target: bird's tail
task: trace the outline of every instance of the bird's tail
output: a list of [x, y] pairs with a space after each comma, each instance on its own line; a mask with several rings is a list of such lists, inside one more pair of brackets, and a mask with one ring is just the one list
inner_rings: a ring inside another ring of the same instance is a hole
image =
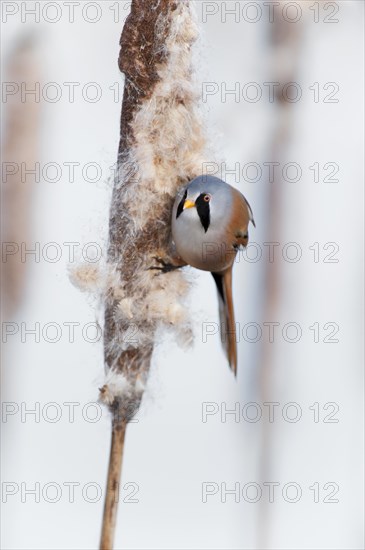
[[232, 291], [232, 269], [229, 269], [223, 273], [211, 273], [214, 279], [217, 287], [219, 303], [220, 328], [221, 340], [226, 352], [230, 367], [236, 376], [237, 368], [237, 354], [236, 331], [234, 313]]

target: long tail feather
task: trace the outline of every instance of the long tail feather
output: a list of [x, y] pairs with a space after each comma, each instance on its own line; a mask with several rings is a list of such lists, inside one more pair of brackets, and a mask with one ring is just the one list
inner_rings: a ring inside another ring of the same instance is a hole
[[217, 287], [219, 303], [220, 326], [221, 340], [226, 352], [230, 367], [236, 376], [237, 370], [237, 355], [236, 332], [233, 303], [232, 288], [232, 268], [223, 273], [211, 273], [214, 279]]

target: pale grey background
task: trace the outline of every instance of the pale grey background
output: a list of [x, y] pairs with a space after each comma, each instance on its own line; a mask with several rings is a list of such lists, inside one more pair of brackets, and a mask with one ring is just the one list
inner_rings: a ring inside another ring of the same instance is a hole
[[[116, 548], [176, 549], [241, 548], [362, 549], [363, 491], [363, 356], [361, 344], [363, 329], [363, 2], [339, 2], [338, 24], [314, 23], [310, 3], [300, 2], [304, 17], [293, 25], [300, 37], [274, 51], [270, 36], [273, 30], [266, 14], [251, 24], [240, 15], [223, 20], [222, 3], [209, 2], [219, 11], [202, 22], [204, 2], [196, 3], [202, 34], [198, 79], [223, 84], [260, 82], [264, 96], [256, 103], [213, 95], [204, 106], [211, 135], [218, 153], [231, 168], [235, 162], [297, 162], [304, 172], [297, 184], [277, 180], [271, 187], [264, 175], [258, 183], [237, 183], [252, 205], [258, 229], [251, 229], [251, 239], [262, 247], [264, 242], [280, 241], [275, 263], [270, 266], [266, 257], [254, 264], [241, 259], [233, 273], [237, 323], [275, 321], [281, 323], [274, 344], [268, 343], [267, 328], [257, 345], [240, 339], [237, 383], [229, 372], [217, 335], [202, 343], [201, 326], [203, 321], [217, 322], [217, 304], [213, 282], [208, 274], [196, 274], [190, 305], [196, 328], [195, 348], [185, 352], [164, 335], [155, 353], [148, 389], [138, 421], [128, 427], [122, 482], [138, 484], [137, 502], [120, 504]], [[59, 343], [35, 342], [31, 336], [22, 344], [19, 334], [10, 338], [4, 352], [3, 402], [34, 404], [60, 403], [63, 418], [57, 423], [48, 422], [46, 411], [37, 424], [29, 414], [23, 423], [19, 412], [3, 423], [2, 481], [19, 484], [19, 492], [2, 505], [4, 549], [93, 549], [98, 545], [103, 499], [95, 503], [85, 502], [80, 489], [91, 481], [104, 489], [109, 447], [109, 420], [105, 410], [99, 422], [87, 422], [81, 413], [82, 406], [96, 400], [102, 377], [102, 345], [85, 342], [78, 327], [74, 343], [69, 343], [66, 328]], [[122, 80], [117, 67], [118, 45], [123, 19], [113, 22], [112, 2], [100, 2], [102, 17], [95, 25], [84, 21], [76, 9], [74, 23], [68, 23], [66, 9], [61, 1], [62, 19], [56, 23], [20, 21], [20, 11], [2, 27], [5, 60], [24, 33], [34, 32], [44, 82], [99, 82], [104, 96], [98, 103], [87, 103], [76, 88], [75, 103], [69, 103], [66, 93], [58, 103], [42, 102], [41, 162], [98, 162], [106, 173], [115, 160], [118, 138], [120, 107], [109, 87]], [[84, 182], [79, 168], [74, 183], [69, 183], [66, 169], [59, 183], [39, 182], [34, 188], [30, 242], [105, 242], [111, 186], [104, 181], [95, 184]], [[25, 298], [12, 320], [21, 324], [77, 321], [83, 326], [99, 315], [93, 301], [69, 284], [67, 248], [59, 263], [29, 261]], [[236, 502], [231, 494], [223, 504], [220, 492], [202, 503], [202, 482], [235, 484], [260, 483], [264, 493], [258, 503]], [[223, 424], [218, 413], [202, 422], [202, 402], [226, 403], [229, 409], [253, 401], [263, 409], [263, 418], [254, 424], [229, 415]], [[270, 103], [263, 82], [293, 80], [294, 73], [303, 91], [303, 99], [285, 111], [277, 102]], [[63, 489], [59, 502], [49, 503], [42, 495], [38, 504], [31, 495], [21, 502], [20, 483], [29, 487], [55, 482]], [[340, 327], [338, 344], [314, 343], [310, 325], [335, 321]], [[336, 162], [340, 166], [339, 183], [313, 183], [312, 163]], [[312, 83], [337, 82], [339, 104], [313, 103]], [[338, 263], [314, 263], [311, 244], [339, 243]], [[287, 322], [299, 322], [304, 333], [299, 343], [286, 343], [280, 329]], [[298, 263], [290, 263], [280, 258], [283, 244], [298, 242], [304, 254]], [[280, 490], [288, 481], [300, 484], [303, 493], [298, 503], [286, 503]], [[296, 424], [283, 420], [282, 409], [289, 401], [298, 403], [303, 416]], [[339, 405], [338, 423], [323, 423], [323, 404], [333, 401]], [[326, 482], [339, 484], [338, 503], [324, 503]], [[266, 296], [272, 267], [277, 277], [276, 298]], [[264, 402], [279, 402], [274, 422], [270, 424]], [[280, 482], [272, 504], [264, 482]], [[66, 482], [77, 482], [74, 504], [69, 502]], [[287, 112], [288, 142], [277, 141]], [[314, 503], [310, 487], [317, 481], [321, 488], [319, 503]], [[79, 402], [71, 424], [65, 402]], [[315, 423], [310, 405], [319, 402], [321, 422]], [[120, 2], [123, 18], [127, 6]]]

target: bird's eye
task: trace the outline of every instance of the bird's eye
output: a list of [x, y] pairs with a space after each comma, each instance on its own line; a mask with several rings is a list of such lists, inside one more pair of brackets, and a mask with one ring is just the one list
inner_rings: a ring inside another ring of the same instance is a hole
[[203, 199], [205, 202], [209, 202], [211, 200], [211, 196], [209, 194], [205, 194], [203, 198]]

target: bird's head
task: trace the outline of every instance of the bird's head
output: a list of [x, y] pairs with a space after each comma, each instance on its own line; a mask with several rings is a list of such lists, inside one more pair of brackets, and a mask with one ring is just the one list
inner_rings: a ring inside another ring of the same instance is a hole
[[213, 224], [218, 224], [223, 222], [232, 205], [232, 195], [229, 190], [229, 186], [221, 180], [212, 176], [199, 176], [189, 183], [189, 185], [180, 191], [176, 200], [175, 217], [177, 221], [182, 215], [192, 222], [198, 222], [206, 233]]

